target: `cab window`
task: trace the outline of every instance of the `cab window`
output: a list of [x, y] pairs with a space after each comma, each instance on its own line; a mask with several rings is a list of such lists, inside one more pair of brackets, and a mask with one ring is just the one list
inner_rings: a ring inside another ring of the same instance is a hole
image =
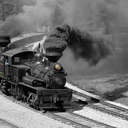
[[14, 64], [19, 64], [20, 62], [20, 57], [14, 57], [14, 62], [13, 60]]
[[18, 57], [14, 57], [14, 61], [15, 63], [19, 63], [20, 62], [20, 58]]

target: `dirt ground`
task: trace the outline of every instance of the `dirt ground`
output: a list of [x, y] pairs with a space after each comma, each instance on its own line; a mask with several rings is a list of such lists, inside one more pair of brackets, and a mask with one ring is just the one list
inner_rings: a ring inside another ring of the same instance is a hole
[[93, 78], [95, 77], [91, 77], [84, 79], [76, 80], [75, 83], [78, 86], [82, 89], [86, 90], [95, 94], [97, 94], [109, 100], [118, 102], [128, 105], [128, 74], [112, 74], [114, 75], [109, 75], [105, 77], [102, 77], [98, 78], [100, 77]]
[[0, 119], [0, 128], [19, 128], [15, 126], [14, 126], [11, 124], [5, 121]]

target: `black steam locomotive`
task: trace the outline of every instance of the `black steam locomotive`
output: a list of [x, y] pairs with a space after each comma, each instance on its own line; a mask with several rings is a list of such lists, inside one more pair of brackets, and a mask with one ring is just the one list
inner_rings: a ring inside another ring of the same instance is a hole
[[72, 90], [69, 89], [65, 87], [66, 79], [66, 74], [63, 68], [60, 64], [56, 62], [52, 62], [45, 58], [42, 61], [42, 58], [38, 57], [37, 53], [32, 50], [25, 47], [16, 48], [12, 49], [8, 49], [8, 44], [11, 42], [9, 42], [7, 37], [0, 37], [0, 46], [1, 50], [0, 57], [0, 88], [2, 92], [9, 96], [12, 96], [18, 100], [20, 100], [24, 102], [26, 102], [32, 107], [39, 110], [46, 109], [57, 108], [62, 109], [70, 106], [71, 101], [72, 97]]

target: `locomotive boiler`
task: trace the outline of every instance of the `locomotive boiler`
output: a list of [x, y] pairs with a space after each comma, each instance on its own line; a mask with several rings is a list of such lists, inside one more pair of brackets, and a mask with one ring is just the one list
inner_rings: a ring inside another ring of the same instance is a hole
[[12, 96], [18, 100], [20, 100], [24, 102], [26, 102], [32, 107], [39, 110], [46, 109], [57, 108], [61, 109], [69, 107], [71, 102], [72, 96], [72, 90], [69, 89], [65, 87], [66, 79], [66, 75], [67, 75], [64, 69], [60, 63], [56, 62], [52, 62], [47, 58], [46, 57], [40, 58], [35, 51], [32, 50], [25, 47], [21, 47], [12, 49], [8, 49], [8, 45], [7, 40], [2, 47], [4, 47], [0, 54], [0, 88], [2, 92], [9, 96]]

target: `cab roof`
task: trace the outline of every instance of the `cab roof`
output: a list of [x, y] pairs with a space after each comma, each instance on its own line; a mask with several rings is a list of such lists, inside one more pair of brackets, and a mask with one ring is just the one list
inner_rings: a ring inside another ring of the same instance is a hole
[[2, 54], [2, 55], [10, 57], [12, 57], [21, 53], [31, 53], [29, 52], [34, 53], [34, 51], [30, 49], [23, 47], [21, 48], [17, 48], [10, 50], [7, 51]]

